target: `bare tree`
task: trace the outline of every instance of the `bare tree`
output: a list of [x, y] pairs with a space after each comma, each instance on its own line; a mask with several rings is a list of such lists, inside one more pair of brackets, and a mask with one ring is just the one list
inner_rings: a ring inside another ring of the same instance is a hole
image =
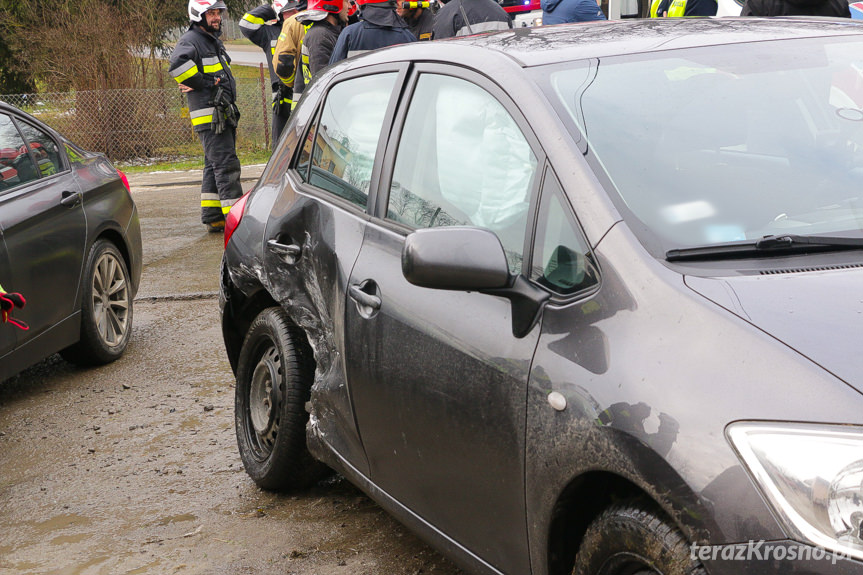
[[[76, 102], [74, 120], [83, 135], [79, 141], [82, 145], [108, 153], [112, 158], [122, 158], [148, 147], [148, 134], [153, 132], [144, 129], [153, 116], [152, 111], [142, 109], [141, 104], [128, 89], [148, 87], [163, 77], [157, 58], [169, 49], [168, 32], [188, 23], [187, 0], [0, 0], [0, 39], [17, 58], [5, 60], [0, 68], [0, 74], [12, 75], [52, 92], [74, 91]], [[240, 10], [241, 0], [227, 0], [228, 5]]]

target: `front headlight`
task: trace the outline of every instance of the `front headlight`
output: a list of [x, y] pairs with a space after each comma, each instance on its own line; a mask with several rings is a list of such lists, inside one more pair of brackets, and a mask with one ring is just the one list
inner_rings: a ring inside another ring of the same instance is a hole
[[764, 423], [743, 422], [729, 425], [727, 436], [748, 470], [771, 504], [791, 536], [797, 539], [859, 559], [863, 559], [863, 428], [852, 426]]

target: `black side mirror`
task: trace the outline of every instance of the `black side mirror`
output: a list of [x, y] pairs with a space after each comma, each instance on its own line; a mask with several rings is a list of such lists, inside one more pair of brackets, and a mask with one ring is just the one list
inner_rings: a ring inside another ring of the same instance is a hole
[[548, 292], [534, 285], [522, 276], [512, 276], [509, 271], [505, 253], [497, 236], [489, 230], [469, 227], [442, 227], [418, 230], [407, 237], [402, 251], [402, 269], [404, 277], [412, 284], [425, 288], [467, 291], [476, 291], [509, 299], [512, 304], [513, 336], [520, 338], [528, 334], [537, 323], [543, 306], [550, 296]]

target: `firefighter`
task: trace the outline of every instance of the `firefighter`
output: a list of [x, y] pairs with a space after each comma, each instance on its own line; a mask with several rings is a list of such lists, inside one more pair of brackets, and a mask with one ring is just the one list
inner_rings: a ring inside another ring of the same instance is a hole
[[[298, 12], [284, 19], [281, 30], [276, 43], [272, 58], [272, 65], [276, 74], [285, 86], [289, 86], [293, 90], [295, 82], [295, 73], [301, 69], [300, 52], [302, 41], [306, 31], [306, 26], [298, 20], [303, 14], [307, 6], [307, 1], [303, 0], [298, 7]], [[292, 95], [291, 110], [295, 107], [300, 94]]]
[[272, 91], [273, 113], [272, 120], [273, 148], [274, 150], [292, 109], [292, 83], [287, 85], [281, 81], [274, 68], [273, 58], [279, 36], [285, 20], [305, 8], [305, 0], [301, 4], [296, 0], [274, 0], [273, 5], [265, 4], [258, 7], [245, 14], [240, 21], [239, 26], [243, 35], [263, 50], [269, 68]]
[[305, 87], [319, 71], [327, 66], [340, 33], [348, 20], [348, 12], [351, 6], [346, 0], [312, 0], [309, 4], [307, 10], [298, 15], [297, 20], [305, 26], [306, 31], [302, 41], [300, 51], [301, 73], [295, 74], [294, 93], [295, 99], [299, 99]]
[[417, 39], [408, 29], [408, 25], [396, 12], [396, 0], [356, 0], [359, 7], [359, 21], [346, 27], [341, 33], [330, 59], [330, 64], [372, 50], [388, 46], [416, 41]]
[[449, 0], [438, 12], [435, 17], [433, 33], [433, 40], [442, 39], [457, 36], [463, 36], [498, 30], [507, 30], [512, 28], [512, 22], [509, 16], [498, 3], [493, 0]]
[[201, 193], [202, 221], [209, 232], [221, 232], [224, 228], [225, 216], [233, 204], [242, 194], [240, 179], [240, 164], [236, 152], [236, 126], [240, 115], [236, 103], [237, 86], [230, 69], [230, 60], [220, 39], [222, 18], [227, 9], [223, 0], [189, 0], [188, 11], [191, 25], [178, 41], [170, 58], [169, 71], [187, 97], [191, 122], [202, 144], [205, 161]]
[[400, 2], [397, 12], [400, 17], [407, 23], [410, 31], [419, 41], [426, 41], [432, 39], [432, 35], [435, 15], [432, 7], [432, 3], [428, 0], [411, 0]]
[[665, 17], [682, 17], [705, 16], [715, 16], [718, 9], [718, 4], [716, 0], [653, 0], [651, 3], [650, 18]]

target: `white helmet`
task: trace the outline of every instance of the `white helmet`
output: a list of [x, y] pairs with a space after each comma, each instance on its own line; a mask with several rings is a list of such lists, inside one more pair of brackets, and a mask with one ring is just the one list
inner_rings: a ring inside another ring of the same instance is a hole
[[221, 0], [189, 0], [188, 11], [190, 20], [194, 22], [200, 22], [204, 13], [208, 10], [213, 9], [227, 10], [226, 4]]
[[292, 10], [297, 8], [299, 3], [298, 0], [273, 0], [272, 7], [275, 12], [277, 16], [285, 11]]

